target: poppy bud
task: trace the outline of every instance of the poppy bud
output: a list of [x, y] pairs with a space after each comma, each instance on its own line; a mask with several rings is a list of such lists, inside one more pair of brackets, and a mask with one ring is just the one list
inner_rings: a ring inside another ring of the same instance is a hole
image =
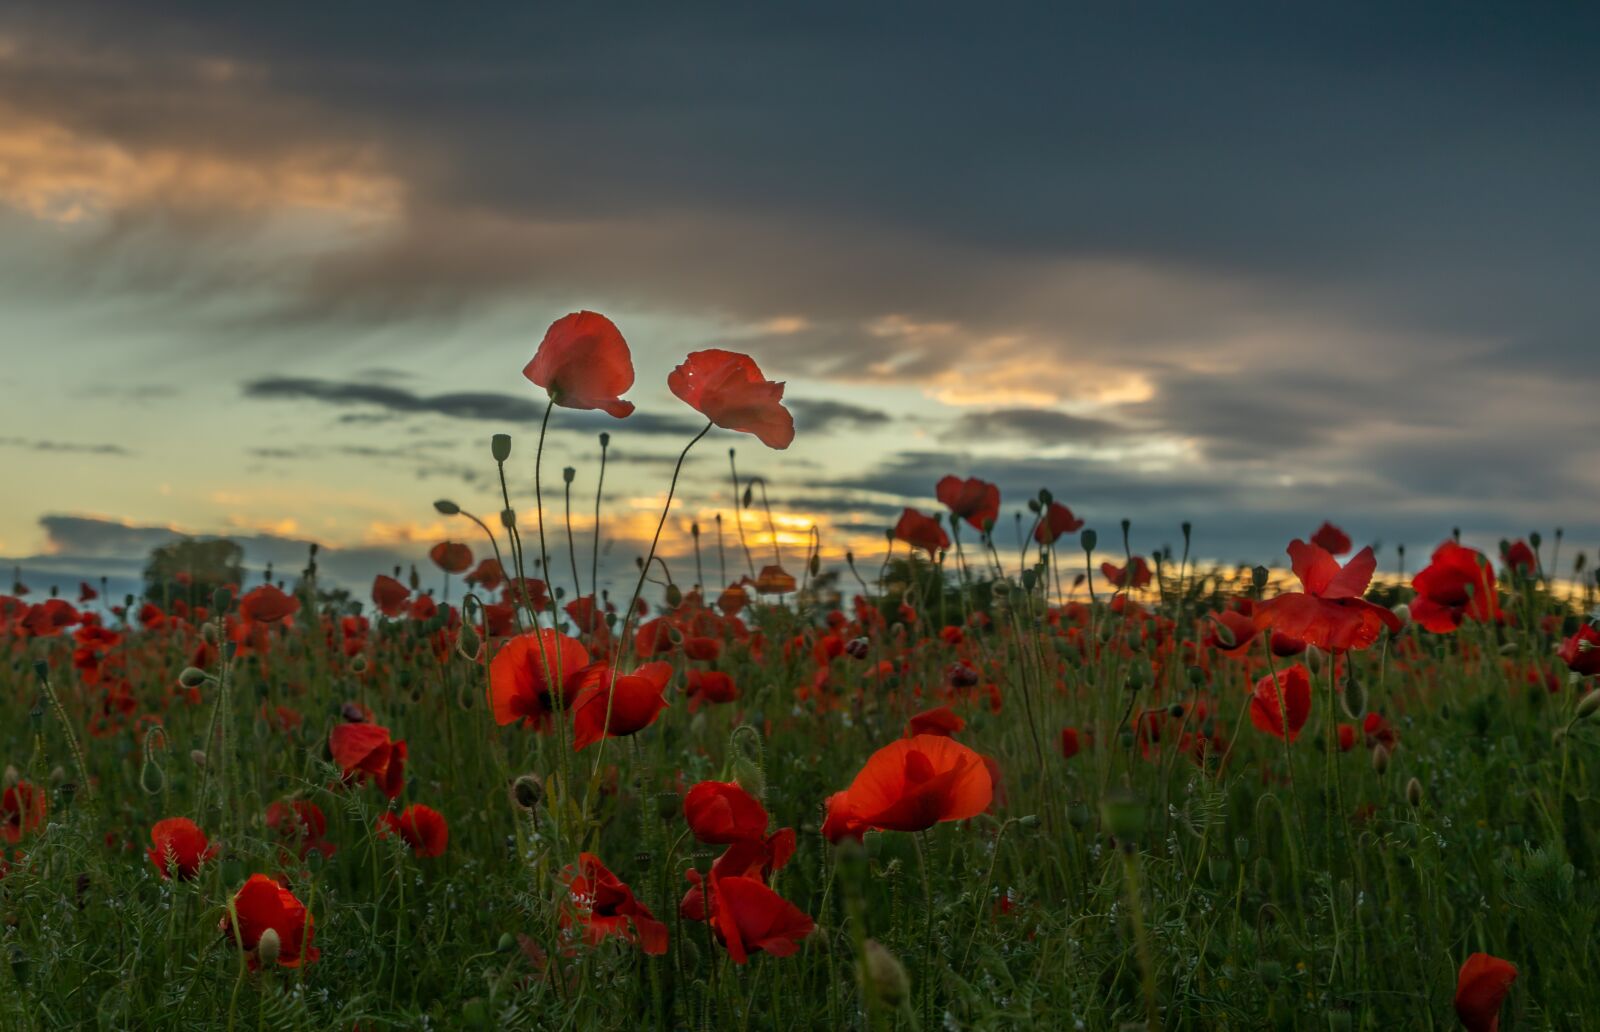
[[1037, 499], [1030, 499], [1025, 503], [1030, 513], [1037, 514], [1041, 512], [1041, 505]]
[[212, 606], [215, 612], [219, 614], [227, 612], [231, 607], [233, 599], [232, 595], [226, 588], [218, 588], [212, 594]]
[[441, 499], [434, 502], [434, 507], [439, 514], [448, 515], [457, 515], [460, 511], [459, 506], [453, 501]]
[[509, 530], [515, 528], [517, 523], [515, 509], [507, 508], [500, 512], [501, 523], [504, 528]]
[[1101, 803], [1101, 816], [1108, 832], [1120, 840], [1130, 841], [1137, 838], [1144, 830], [1145, 816], [1143, 801], [1128, 789], [1113, 789], [1106, 794]]
[[1424, 794], [1422, 784], [1416, 777], [1412, 777], [1406, 784], [1405, 793], [1407, 801], [1414, 809], [1421, 806]]
[[751, 507], [753, 500], [753, 490], [751, 486], [747, 485], [743, 495], [743, 507], [747, 508]]
[[809, 562], [809, 571], [813, 577], [819, 576], [821, 570], [820, 555], [814, 553]]
[[269, 927], [262, 932], [259, 939], [257, 949], [257, 957], [262, 966], [269, 968], [277, 962], [281, 949], [281, 939], [279, 933], [274, 929]]
[[1600, 707], [1600, 689], [1595, 689], [1586, 694], [1579, 702], [1576, 708], [1576, 719], [1585, 719], [1593, 715]]
[[1081, 532], [1080, 537], [1080, 542], [1081, 546], [1086, 553], [1090, 553], [1094, 551], [1098, 541], [1097, 532], [1091, 528]]
[[1081, 803], [1073, 803], [1067, 807], [1067, 817], [1070, 825], [1075, 829], [1080, 831], [1090, 823], [1091, 815], [1089, 808]]
[[178, 678], [179, 685], [187, 689], [193, 689], [198, 688], [206, 682], [208, 675], [202, 670], [191, 666], [183, 668]]
[[563, 480], [565, 484], [571, 484], [574, 480], [576, 472], [575, 468], [571, 467], [565, 467], [563, 470]]
[[682, 603], [682, 593], [676, 584], [669, 584], [666, 589], [666, 600], [668, 605], [672, 607], [676, 607]]
[[201, 628], [202, 639], [208, 644], [214, 646], [218, 644], [220, 640], [220, 633], [216, 623], [208, 621]]
[[1041, 820], [1037, 814], [1029, 814], [1017, 819], [1019, 826], [1024, 828], [1031, 829], [1037, 828], [1040, 824]]
[[544, 792], [535, 775], [522, 775], [513, 781], [510, 794], [514, 806], [528, 813], [532, 813], [542, 800]]
[[0, 789], [10, 789], [17, 785], [20, 779], [20, 774], [17, 768], [13, 765], [8, 765], [5, 769], [3, 777], [0, 777]]
[[496, 947], [496, 952], [501, 953], [509, 953], [515, 945], [515, 938], [510, 932], [504, 932], [498, 939]]
[[1375, 773], [1381, 776], [1387, 772], [1390, 758], [1390, 750], [1385, 746], [1380, 744], [1374, 747], [1372, 754], [1372, 766]]
[[352, 660], [350, 665], [352, 672], [359, 674], [364, 673], [368, 667], [368, 662], [364, 653], [358, 653]]
[[871, 985], [877, 997], [892, 1008], [897, 1008], [910, 994], [909, 976], [898, 959], [875, 939], [867, 939], [864, 944], [862, 961], [865, 978]]
[[508, 459], [511, 451], [511, 437], [507, 434], [502, 433], [491, 436], [491, 453], [496, 463], [503, 463]]
[[64, 767], [58, 765], [50, 771], [49, 778], [50, 782], [54, 785], [59, 785], [66, 780], [66, 773]]
[[197, 767], [204, 768], [207, 763], [207, 756], [204, 750], [195, 749], [189, 753], [191, 760]]
[[609, 432], [601, 432], [598, 436], [600, 444], [603, 450], [609, 446], [610, 438]]
[[853, 658], [858, 660], [867, 658], [870, 651], [870, 640], [864, 636], [851, 639], [845, 645], [845, 652]]
[[[463, 1002], [461, 1014], [463, 1026], [470, 1029], [483, 1029], [489, 1027], [489, 1018], [487, 1006], [481, 997], [475, 997]], [[501, 939], [510, 939], [510, 934], [503, 935]], [[503, 950], [499, 952], [509, 952]]]
[[1411, 611], [1408, 603], [1402, 603], [1395, 606], [1392, 611], [1401, 624], [1402, 631], [1411, 624]]
[[1270, 574], [1269, 570], [1264, 566], [1258, 565], [1252, 568], [1252, 583], [1255, 589], [1259, 591], [1265, 588], [1268, 582]]
[[1343, 691], [1340, 696], [1340, 703], [1346, 715], [1352, 720], [1359, 720], [1365, 716], [1367, 705], [1367, 692], [1364, 684], [1355, 676], [1353, 666], [1347, 666], [1347, 674]]

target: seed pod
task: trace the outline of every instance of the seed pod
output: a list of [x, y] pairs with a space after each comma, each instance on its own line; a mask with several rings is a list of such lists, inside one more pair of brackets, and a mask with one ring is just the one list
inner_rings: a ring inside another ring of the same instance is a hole
[[257, 951], [257, 956], [262, 967], [269, 968], [276, 964], [281, 950], [281, 939], [279, 933], [274, 929], [270, 927], [263, 931], [258, 942]]
[[1420, 808], [1424, 795], [1422, 783], [1415, 777], [1408, 779], [1405, 789], [1406, 801], [1414, 808]]
[[509, 434], [500, 433], [492, 435], [491, 442], [491, 453], [496, 463], [502, 463], [508, 460], [511, 450], [511, 438]]
[[512, 783], [510, 791], [511, 800], [514, 806], [531, 814], [537, 807], [545, 794], [535, 775], [528, 774], [516, 778]]
[[1388, 769], [1390, 758], [1390, 751], [1385, 745], [1379, 744], [1373, 748], [1371, 760], [1374, 772], [1380, 776], [1384, 775]]
[[1579, 702], [1576, 709], [1576, 719], [1587, 719], [1600, 709], [1600, 689], [1595, 689], [1586, 694]]

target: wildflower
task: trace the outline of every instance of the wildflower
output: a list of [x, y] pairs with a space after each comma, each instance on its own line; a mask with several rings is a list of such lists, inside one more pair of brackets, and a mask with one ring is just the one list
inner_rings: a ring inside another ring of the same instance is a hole
[[749, 356], [717, 349], [709, 349], [692, 353], [668, 375], [668, 385], [673, 394], [707, 417], [712, 423], [723, 428], [753, 434], [768, 446], [780, 450], [788, 447], [794, 439], [793, 417], [782, 404], [785, 384], [765, 380], [755, 362]]
[[1518, 968], [1508, 961], [1481, 952], [1470, 955], [1459, 970], [1458, 985], [1453, 1001], [1456, 1012], [1467, 1032], [1498, 1032], [1500, 1010], [1512, 984], [1518, 976]]
[[231, 913], [222, 916], [220, 929], [239, 944], [240, 948], [250, 953], [250, 965], [254, 970], [266, 957], [256, 954], [265, 934], [270, 931], [278, 937], [279, 947], [275, 960], [279, 966], [294, 968], [317, 960], [320, 954], [311, 944], [314, 937], [314, 921], [302, 902], [283, 884], [264, 874], [253, 874], [232, 898]]
[[440, 856], [445, 850], [449, 839], [448, 825], [444, 817], [434, 809], [422, 804], [413, 804], [397, 815], [391, 811], [386, 811], [379, 819], [378, 833], [381, 837], [396, 833], [420, 858], [432, 858]]
[[914, 548], [921, 548], [929, 552], [930, 556], [948, 549], [950, 545], [950, 539], [944, 530], [934, 518], [907, 507], [903, 512], [893, 531], [893, 535], [896, 539], [907, 542]]
[[473, 557], [469, 546], [458, 542], [444, 541], [436, 544], [429, 550], [429, 557], [440, 569], [451, 574], [462, 574], [472, 565]]
[[860, 828], [907, 831], [922, 831], [939, 822], [968, 819], [987, 809], [993, 797], [993, 784], [988, 766], [979, 754], [949, 737], [923, 734], [889, 744], [871, 756], [840, 801], [837, 796], [830, 800], [829, 826], [848, 835]]
[[396, 798], [404, 785], [404, 769], [407, 756], [406, 741], [391, 741], [389, 729], [370, 723], [342, 723], [331, 729], [329, 737], [329, 747], [333, 760], [342, 770], [345, 780], [372, 780], [389, 799]]
[[1364, 649], [1373, 644], [1384, 625], [1397, 632], [1402, 627], [1390, 610], [1361, 599], [1376, 568], [1376, 559], [1369, 545], [1342, 567], [1325, 549], [1296, 539], [1287, 549], [1293, 568], [1305, 591], [1287, 592], [1255, 606], [1254, 621], [1256, 628], [1267, 628], [1326, 650]]
[[609, 936], [638, 944], [647, 955], [663, 955], [668, 948], [668, 927], [657, 920], [648, 908], [636, 899], [631, 889], [621, 881], [593, 854], [581, 853], [577, 870], [569, 868], [566, 872], [570, 900], [561, 915], [562, 928], [582, 927], [584, 942], [595, 946]]
[[963, 480], [951, 475], [941, 479], [936, 486], [936, 498], [949, 509], [953, 519], [964, 520], [981, 532], [998, 520], [1000, 504], [1000, 494], [997, 485], [975, 478]]
[[1411, 583], [1418, 595], [1411, 605], [1411, 615], [1417, 624], [1434, 633], [1453, 633], [1468, 618], [1480, 621], [1497, 620], [1500, 614], [1493, 568], [1482, 553], [1447, 540], [1435, 550], [1429, 565], [1418, 573]]
[[1343, 530], [1329, 522], [1325, 521], [1310, 538], [1310, 543], [1324, 550], [1333, 556], [1343, 555], [1351, 551], [1353, 546], [1350, 538]]
[[490, 665], [490, 700], [496, 722], [501, 725], [520, 722], [541, 731], [550, 729], [553, 715], [564, 700], [571, 700], [590, 661], [589, 653], [580, 642], [553, 629], [547, 628], [512, 638], [496, 653]]
[[1045, 545], [1053, 544], [1061, 535], [1081, 530], [1085, 521], [1076, 517], [1068, 507], [1052, 500], [1047, 507], [1034, 531], [1035, 542]]
[[1275, 678], [1269, 674], [1254, 685], [1249, 707], [1252, 724], [1259, 729], [1290, 742], [1295, 741], [1308, 719], [1311, 711], [1311, 688], [1309, 671], [1300, 663], [1279, 672]]
[[711, 925], [727, 949], [730, 957], [737, 964], [745, 964], [750, 953], [760, 951], [779, 957], [792, 955], [815, 926], [813, 919], [767, 886], [759, 878], [739, 876], [712, 879]]
[[663, 693], [672, 676], [673, 666], [665, 661], [644, 664], [632, 673], [618, 675], [606, 664], [595, 664], [582, 674], [578, 682], [579, 690], [573, 702], [574, 749], [580, 750], [604, 737], [623, 737], [634, 734], [653, 723], [666, 704]]
[[207, 835], [189, 818], [175, 817], [158, 821], [151, 830], [152, 847], [146, 853], [164, 879], [175, 875], [180, 881], [195, 878], [202, 864], [216, 856], [217, 848], [208, 844]]
[[552, 402], [566, 408], [590, 410], [599, 409], [616, 418], [624, 418], [634, 411], [634, 404], [619, 397], [633, 386], [634, 374], [629, 347], [615, 324], [603, 315], [581, 310], [557, 320], [549, 328], [534, 357], [523, 369], [523, 375], [534, 384], [546, 389]]

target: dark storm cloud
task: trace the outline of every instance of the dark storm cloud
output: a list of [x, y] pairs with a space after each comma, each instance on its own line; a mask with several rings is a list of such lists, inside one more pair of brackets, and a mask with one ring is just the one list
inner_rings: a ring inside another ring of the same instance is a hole
[[[1600, 263], [1600, 210], [1591, 199], [1600, 153], [1599, 7], [1342, 4], [1315, 9], [1239, 3], [1129, 8], [937, 5], [906, 12], [840, 3], [705, 11], [649, 4], [558, 11], [526, 4], [450, 10], [400, 3], [379, 23], [363, 8], [166, 4], [22, 5], [0, 12], [0, 30], [24, 42], [0, 67], [0, 98], [132, 154], [190, 152], [263, 166], [308, 151], [401, 184], [394, 225], [284, 268], [218, 253], [207, 219], [162, 193], [120, 210], [92, 262], [71, 255], [58, 275], [76, 291], [85, 268], [179, 284], [201, 314], [222, 285], [271, 286], [286, 296], [260, 314], [256, 334], [327, 320], [466, 319], [485, 304], [621, 297], [645, 310], [706, 315], [756, 327], [776, 315], [804, 317], [801, 330], [739, 338], [774, 374], [974, 390], [984, 408], [1015, 414], [1019, 387], [1060, 401], [1120, 375], [1138, 375], [1149, 400], [1113, 402], [1110, 424], [1193, 445], [1194, 462], [1135, 475], [1106, 462], [1056, 466], [1059, 491], [1093, 506], [1206, 511], [1245, 528], [1233, 510], [1274, 510], [1256, 530], [1274, 534], [1319, 511], [1369, 513], [1373, 524], [1418, 533], [1451, 507], [1476, 521], [1525, 523], [1597, 495], [1597, 473], [1571, 460], [1577, 436], [1592, 433], [1600, 299], [1583, 278]], [[540, 404], [509, 394], [416, 395], [385, 379], [362, 384], [284, 378], [252, 384], [258, 394], [364, 407], [341, 418], [426, 414], [535, 423]], [[1034, 443], [1110, 439], [1088, 427], [988, 411], [955, 424]], [[882, 426], [796, 405], [821, 432]], [[1020, 498], [1051, 478], [1016, 461], [1004, 468]], [[696, 428], [639, 414], [626, 427], [676, 435]]]
[[[248, 381], [241, 387], [246, 398], [311, 400], [336, 405], [368, 405], [396, 413], [441, 415], [449, 418], [536, 426], [544, 416], [545, 406], [535, 400], [508, 394], [485, 392], [460, 392], [425, 396], [404, 389], [375, 384], [288, 377], [272, 377]], [[637, 411], [622, 421], [598, 412], [564, 409], [556, 429], [568, 431], [626, 431], [647, 435], [693, 436], [700, 426], [688, 420]]]
[[842, 429], [861, 429], [885, 425], [891, 421], [888, 413], [851, 404], [829, 400], [798, 399], [790, 398], [784, 402], [795, 418], [797, 432], [824, 433]]
[[1016, 439], [1044, 446], [1100, 440], [1129, 433], [1126, 428], [1107, 420], [1077, 416], [1059, 411], [1043, 409], [1013, 408], [962, 414], [953, 425], [940, 434], [946, 440]]

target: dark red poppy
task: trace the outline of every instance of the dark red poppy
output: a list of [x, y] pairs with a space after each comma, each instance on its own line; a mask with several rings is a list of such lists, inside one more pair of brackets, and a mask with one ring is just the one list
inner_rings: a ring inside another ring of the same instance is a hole
[[275, 801], [268, 806], [265, 815], [265, 825], [302, 859], [315, 850], [325, 857], [331, 857], [337, 850], [337, 846], [325, 840], [327, 825], [326, 817], [320, 807], [308, 800]]
[[737, 965], [746, 963], [749, 954], [758, 951], [781, 957], [791, 955], [815, 927], [813, 919], [765, 885], [759, 878], [742, 876], [712, 879], [711, 925]]
[[471, 566], [473, 561], [471, 549], [465, 544], [452, 541], [444, 541], [436, 544], [429, 550], [429, 557], [440, 569], [450, 574], [461, 574]]
[[1376, 568], [1376, 559], [1370, 546], [1360, 551], [1342, 567], [1325, 549], [1296, 539], [1287, 549], [1293, 568], [1306, 591], [1287, 592], [1255, 606], [1254, 621], [1258, 628], [1269, 628], [1332, 652], [1370, 647], [1385, 626], [1398, 633], [1402, 624], [1389, 609], [1366, 601], [1362, 597]]
[[735, 782], [704, 781], [693, 786], [684, 798], [684, 817], [698, 841], [708, 844], [727, 844], [745, 840], [759, 840], [765, 838], [769, 817], [762, 804]]
[[617, 418], [626, 417], [634, 411], [634, 404], [619, 397], [633, 386], [634, 374], [629, 347], [615, 324], [603, 315], [581, 310], [557, 320], [549, 328], [534, 357], [524, 368], [523, 375], [536, 385], [545, 388], [554, 404], [573, 409], [599, 409]]
[[1085, 524], [1083, 520], [1075, 516], [1070, 508], [1058, 502], [1052, 501], [1042, 515], [1034, 531], [1034, 540], [1040, 544], [1045, 545], [1052, 544], [1063, 535], [1081, 530]]
[[174, 875], [181, 880], [189, 880], [197, 875], [202, 864], [214, 857], [217, 852], [216, 846], [209, 846], [206, 834], [189, 818], [177, 817], [160, 820], [151, 829], [152, 846], [146, 854], [164, 879]]
[[794, 437], [793, 417], [782, 404], [785, 384], [766, 380], [750, 356], [716, 349], [693, 352], [668, 375], [668, 385], [673, 394], [704, 415], [717, 426], [754, 435], [768, 446], [777, 449], [787, 449]]
[[1572, 672], [1586, 676], [1600, 674], [1600, 632], [1593, 624], [1583, 623], [1576, 632], [1562, 643], [1557, 654]]
[[405, 741], [391, 741], [389, 729], [374, 724], [364, 723], [339, 723], [329, 733], [329, 747], [333, 760], [340, 768], [346, 780], [372, 780], [389, 799], [395, 798], [403, 788], [407, 747]]
[[250, 954], [250, 966], [254, 969], [260, 964], [256, 952], [263, 934], [270, 929], [279, 937], [278, 966], [295, 968], [318, 959], [320, 952], [311, 945], [314, 938], [314, 921], [305, 907], [287, 886], [264, 874], [253, 874], [231, 900], [231, 914], [223, 914], [219, 928]]
[[299, 610], [300, 604], [299, 599], [285, 593], [272, 584], [264, 584], [246, 593], [239, 599], [240, 615], [245, 622], [272, 624], [291, 616]]
[[493, 592], [506, 580], [506, 576], [499, 560], [492, 558], [487, 558], [480, 561], [474, 570], [465, 577], [466, 582], [480, 587], [487, 591]]
[[1351, 539], [1342, 529], [1329, 522], [1325, 521], [1311, 537], [1310, 542], [1326, 551], [1333, 556], [1338, 556], [1350, 552], [1353, 546]]
[[1348, 752], [1355, 747], [1357, 739], [1357, 733], [1354, 726], [1346, 723], [1340, 723], [1337, 728], [1337, 734], [1338, 746], [1341, 752]]
[[686, 680], [687, 708], [691, 714], [697, 712], [702, 705], [732, 702], [739, 698], [739, 690], [732, 677], [724, 672], [692, 669], [687, 672]]
[[80, 593], [79, 604], [82, 605], [95, 600], [99, 597], [99, 592], [86, 582], [80, 582]]
[[1126, 568], [1104, 561], [1101, 566], [1102, 573], [1113, 586], [1139, 588], [1149, 585], [1154, 577], [1150, 568], [1143, 556], [1134, 556]]
[[865, 821], [858, 816], [852, 807], [848, 790], [833, 793], [826, 802], [826, 814], [824, 823], [821, 829], [822, 833], [830, 842], [837, 843], [847, 837], [861, 841], [864, 834], [869, 828]]
[[948, 535], [936, 519], [908, 507], [904, 510], [893, 531], [894, 537], [909, 544], [914, 548], [924, 549], [932, 556], [949, 549], [950, 541]]
[[0, 794], [0, 837], [8, 844], [15, 845], [26, 835], [38, 829], [44, 822], [48, 809], [45, 792], [27, 781], [19, 781]]
[[1230, 609], [1211, 614], [1211, 625], [1207, 629], [1203, 643], [1227, 655], [1234, 656], [1244, 655], [1252, 645], [1258, 632], [1252, 615]]
[[567, 869], [566, 876], [569, 892], [568, 904], [562, 909], [561, 924], [563, 928], [582, 926], [585, 943], [595, 946], [610, 936], [638, 944], [647, 955], [663, 955], [668, 949], [668, 930], [645, 905], [637, 900], [629, 887], [619, 879], [593, 854], [581, 853], [577, 870]]
[[1538, 555], [1526, 541], [1519, 539], [1505, 547], [1503, 551], [1503, 561], [1508, 572], [1514, 577], [1530, 577], [1537, 574], [1539, 565]]
[[936, 498], [949, 509], [953, 519], [964, 520], [980, 532], [992, 527], [998, 519], [1000, 504], [1000, 494], [997, 486], [977, 478], [969, 478], [964, 481], [950, 474], [941, 479], [936, 486]]
[[398, 814], [387, 810], [379, 819], [379, 835], [397, 834], [420, 858], [434, 858], [442, 855], [447, 846], [449, 836], [448, 825], [444, 817], [434, 809], [422, 804], [413, 804]]
[[1276, 679], [1271, 675], [1265, 676], [1254, 685], [1249, 707], [1250, 717], [1255, 727], [1282, 739], [1286, 733], [1288, 742], [1295, 741], [1309, 718], [1311, 710], [1311, 687], [1309, 671], [1300, 663], [1278, 672]]
[[1457, 989], [1454, 998], [1454, 1008], [1467, 1032], [1498, 1032], [1500, 1012], [1503, 1002], [1519, 972], [1514, 964], [1482, 952], [1470, 955], [1459, 970]]
[[964, 820], [984, 811], [993, 799], [993, 784], [989, 770], [981, 755], [951, 738], [934, 735], [920, 735], [890, 743], [872, 755], [847, 790], [846, 809], [835, 818], [830, 800], [830, 822], [848, 827], [854, 822], [881, 830], [922, 831], [942, 821]]
[[541, 731], [548, 730], [559, 703], [553, 688], [561, 686], [560, 698], [569, 703], [577, 691], [584, 670], [590, 663], [589, 653], [577, 640], [552, 629], [546, 628], [511, 638], [496, 653], [490, 666], [490, 701], [496, 722], [501, 725], [521, 722]]
[[628, 674], [615, 674], [610, 666], [601, 663], [591, 666], [578, 680], [578, 693], [572, 702], [574, 735], [573, 749], [581, 750], [605, 737], [625, 737], [636, 733], [653, 723], [667, 705], [663, 693], [673, 675], [673, 666], [666, 662], [647, 663]]
[[1500, 612], [1493, 568], [1482, 553], [1447, 540], [1435, 550], [1429, 565], [1418, 573], [1411, 584], [1417, 594], [1410, 607], [1413, 620], [1425, 629], [1435, 633], [1452, 633], [1468, 618], [1480, 621], [1491, 621], [1499, 618]]
[[1077, 729], [1072, 727], [1062, 729], [1060, 741], [1060, 747], [1064, 758], [1069, 760], [1076, 756], [1081, 750], [1080, 735]]
[[917, 714], [909, 719], [905, 737], [911, 737], [921, 734], [928, 734], [948, 736], [965, 729], [966, 721], [947, 706], [941, 706]]
[[389, 576], [380, 574], [376, 576], [372, 590], [372, 599], [375, 605], [385, 616], [396, 617], [404, 613], [410, 596], [410, 591], [404, 584]]

